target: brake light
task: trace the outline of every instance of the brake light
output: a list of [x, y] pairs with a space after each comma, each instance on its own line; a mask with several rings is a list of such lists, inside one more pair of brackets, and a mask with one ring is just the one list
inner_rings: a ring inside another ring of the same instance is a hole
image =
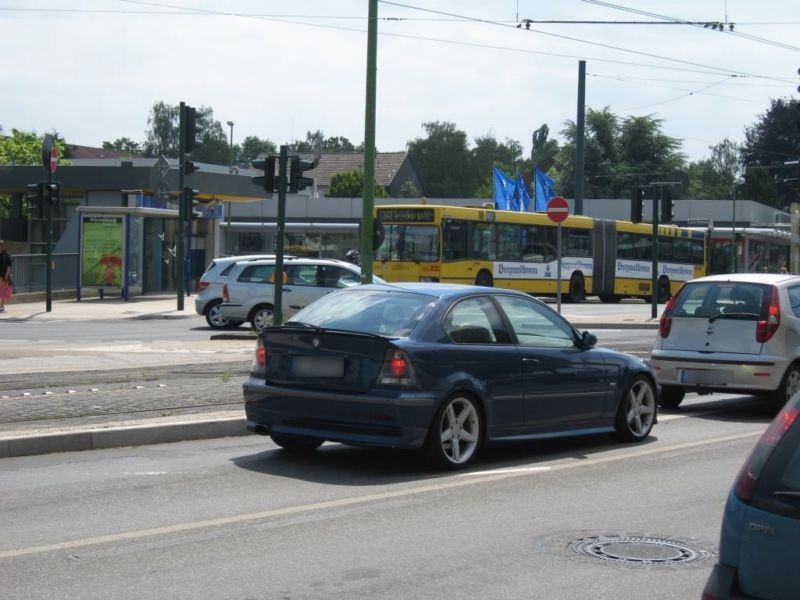
[[670, 315], [672, 307], [674, 306], [676, 298], [680, 292], [680, 290], [668, 300], [659, 322], [659, 334], [662, 339], [668, 338], [671, 329], [672, 319]]
[[756, 341], [760, 343], [765, 343], [775, 334], [780, 324], [780, 310], [777, 287], [773, 286], [770, 302], [767, 315], [767, 319], [758, 321], [756, 329]]
[[252, 373], [266, 375], [266, 367], [267, 351], [263, 344], [263, 341], [259, 335], [257, 342], [252, 368]]
[[224, 284], [223, 287], [222, 292], [222, 296], [223, 302], [229, 302], [229, 294], [227, 284]]
[[750, 502], [759, 476], [772, 452], [784, 434], [789, 429], [800, 414], [800, 408], [797, 400], [783, 409], [774, 419], [767, 428], [740, 471], [734, 487], [734, 493], [742, 501], [746, 503]]
[[201, 292], [209, 287], [210, 283], [206, 281], [200, 281], [199, 284], [199, 291], [201, 291]]
[[409, 386], [415, 384], [415, 379], [411, 363], [406, 353], [401, 350], [395, 349], [390, 349], [387, 354], [378, 380], [380, 384]]

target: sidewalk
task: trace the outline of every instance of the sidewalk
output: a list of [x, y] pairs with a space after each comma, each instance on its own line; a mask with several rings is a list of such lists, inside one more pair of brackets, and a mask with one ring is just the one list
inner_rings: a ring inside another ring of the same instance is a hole
[[[246, 326], [229, 332], [218, 332], [208, 329], [208, 341], [115, 345], [117, 351], [109, 352], [107, 348], [49, 348], [44, 352], [38, 348], [12, 347], [12, 339], [0, 353], [0, 436], [0, 458], [60, 452], [162, 443], [248, 434], [242, 408], [218, 401], [220, 397], [241, 399], [240, 386], [246, 376], [254, 345], [254, 336]], [[183, 310], [178, 309], [175, 295], [140, 296], [126, 301], [119, 298], [89, 298], [82, 300], [52, 300], [52, 310], [48, 312], [44, 301], [9, 303], [0, 315], [0, 332], [10, 332], [5, 327], [16, 324], [13, 336], [20, 339], [26, 322], [121, 320], [186, 319], [190, 327], [206, 327], [204, 318], [194, 312], [194, 297], [184, 297]], [[93, 371], [130, 369], [134, 372], [169, 367], [193, 372], [192, 376], [203, 377], [204, 400], [176, 410], [174, 398], [156, 389], [142, 389], [135, 406], [114, 405], [114, 394], [92, 395], [90, 381]], [[642, 303], [626, 305], [617, 317], [610, 318], [602, 304], [589, 302], [580, 304], [562, 304], [562, 314], [580, 329], [623, 328], [657, 328], [659, 319], [651, 319], [651, 307]], [[39, 388], [50, 389], [38, 397], [20, 391], [19, 381], [33, 373], [41, 373]], [[54, 373], [74, 373], [87, 371], [84, 388], [66, 389]], [[48, 416], [54, 412], [66, 416], [56, 426]], [[219, 371], [228, 374], [224, 387], [220, 381]], [[19, 368], [22, 355], [28, 356], [23, 368]]]

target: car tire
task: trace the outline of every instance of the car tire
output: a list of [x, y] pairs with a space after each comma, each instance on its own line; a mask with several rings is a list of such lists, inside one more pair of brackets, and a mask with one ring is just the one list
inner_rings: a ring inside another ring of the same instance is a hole
[[257, 332], [265, 327], [273, 324], [274, 312], [273, 307], [269, 305], [259, 305], [251, 313], [249, 319], [252, 329]]
[[788, 368], [784, 375], [778, 388], [770, 393], [768, 396], [769, 401], [775, 408], [779, 409], [783, 407], [786, 403], [800, 388], [800, 367], [796, 364], [791, 364]]
[[615, 437], [621, 441], [630, 442], [640, 441], [648, 437], [656, 420], [657, 411], [656, 402], [657, 398], [655, 384], [647, 377], [643, 375], [636, 375], [624, 392], [617, 413], [615, 424]]
[[205, 319], [208, 325], [213, 329], [225, 329], [229, 327], [230, 321], [224, 318], [220, 313], [220, 308], [222, 301], [218, 299], [213, 301], [208, 304], [204, 312]]
[[324, 442], [324, 440], [317, 438], [302, 436], [287, 434], [276, 433], [272, 432], [270, 436], [274, 443], [280, 447], [291, 452], [310, 452], [320, 447]]
[[483, 420], [481, 410], [476, 400], [466, 394], [457, 394], [447, 399], [438, 410], [428, 433], [425, 450], [435, 467], [452, 470], [465, 468], [474, 461], [480, 449], [483, 439]]
[[659, 405], [664, 408], [675, 409], [681, 404], [685, 396], [685, 391], [682, 387], [665, 385], [666, 386], [661, 386], [661, 392], [659, 396]]

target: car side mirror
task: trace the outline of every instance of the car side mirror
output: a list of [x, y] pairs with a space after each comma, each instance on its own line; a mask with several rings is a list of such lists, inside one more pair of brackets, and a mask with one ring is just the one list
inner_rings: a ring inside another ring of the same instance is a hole
[[581, 334], [581, 342], [584, 347], [591, 347], [597, 344], [597, 336], [589, 331], [583, 331]]

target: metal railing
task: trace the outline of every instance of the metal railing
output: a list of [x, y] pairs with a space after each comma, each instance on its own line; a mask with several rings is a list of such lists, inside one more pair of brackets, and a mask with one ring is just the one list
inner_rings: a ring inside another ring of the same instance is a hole
[[[46, 278], [47, 258], [46, 254], [12, 255], [12, 276], [14, 292], [19, 293], [46, 292]], [[51, 275], [51, 291], [78, 290], [78, 279], [79, 257], [78, 253], [52, 254], [53, 269]]]

